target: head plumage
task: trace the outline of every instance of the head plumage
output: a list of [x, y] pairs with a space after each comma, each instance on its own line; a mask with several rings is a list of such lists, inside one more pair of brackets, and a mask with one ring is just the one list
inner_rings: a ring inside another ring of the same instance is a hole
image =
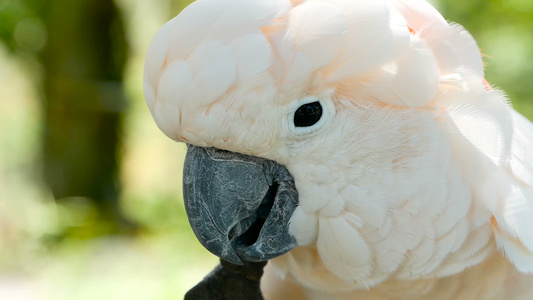
[[180, 124], [182, 110], [192, 106], [199, 106], [205, 109], [224, 98], [230, 98], [232, 92], [244, 89], [255, 92], [272, 89], [288, 98], [322, 89], [335, 89], [338, 93], [351, 98], [409, 107], [422, 107], [433, 101], [442, 85], [454, 85], [466, 71], [483, 77], [481, 56], [475, 42], [470, 35], [459, 26], [448, 24], [436, 10], [424, 0], [316, 0], [298, 1], [278, 0], [199, 0], [190, 5], [161, 29], [150, 46], [145, 68], [145, 95], [150, 109], [160, 128], [172, 138], [177, 139], [176, 132]]

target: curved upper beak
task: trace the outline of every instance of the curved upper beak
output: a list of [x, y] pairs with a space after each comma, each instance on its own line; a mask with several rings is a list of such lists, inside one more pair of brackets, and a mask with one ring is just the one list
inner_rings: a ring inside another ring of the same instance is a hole
[[288, 231], [290, 218], [298, 204], [298, 194], [292, 177], [286, 168], [270, 160], [211, 148], [205, 148], [189, 145], [185, 161], [183, 187], [185, 206], [189, 221], [195, 234], [204, 247], [214, 254], [227, 261], [236, 264], [242, 264], [242, 260], [256, 262], [265, 261], [285, 253], [297, 246], [296, 240]]

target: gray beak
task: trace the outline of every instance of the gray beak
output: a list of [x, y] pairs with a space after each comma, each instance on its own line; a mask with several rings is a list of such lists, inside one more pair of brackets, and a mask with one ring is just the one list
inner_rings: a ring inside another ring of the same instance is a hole
[[232, 264], [240, 264], [244, 261], [258, 262], [265, 261], [283, 254], [297, 246], [295, 238], [288, 233], [289, 221], [298, 203], [298, 194], [292, 177], [286, 168], [281, 165], [269, 160], [211, 148], [205, 148], [189, 145], [185, 161], [183, 189], [185, 206], [189, 221], [196, 236], [203, 246], [216, 255]]

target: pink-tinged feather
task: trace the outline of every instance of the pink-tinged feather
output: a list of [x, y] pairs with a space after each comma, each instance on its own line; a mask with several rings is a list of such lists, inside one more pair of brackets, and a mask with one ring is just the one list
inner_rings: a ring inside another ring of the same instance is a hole
[[171, 35], [175, 22], [175, 18], [166, 23], [157, 33], [154, 37], [150, 45], [148, 50], [144, 68], [144, 82], [152, 87], [152, 90], [157, 90], [160, 77], [165, 67], [165, 63], [167, 60], [167, 53], [169, 50], [169, 45], [172, 39]]
[[444, 26], [448, 25], [446, 21], [438, 11], [425, 0], [391, 0], [392, 5], [399, 11], [402, 13], [408, 22], [409, 26], [416, 32], [419, 32], [423, 30], [430, 24], [440, 24]]
[[265, 36], [257, 29], [255, 32], [238, 38], [229, 44], [230, 47], [237, 66], [238, 80], [241, 81], [245, 81], [251, 77], [265, 71], [271, 67], [273, 62], [273, 56], [271, 46]]
[[341, 9], [345, 15], [348, 22], [349, 30], [344, 39], [343, 46], [338, 57], [324, 68], [324, 81], [330, 83], [335, 83], [351, 77], [357, 77], [361, 73], [369, 71], [378, 67], [392, 58], [394, 40], [389, 22], [389, 10], [384, 1], [380, 0], [373, 1], [366, 0], [357, 2], [347, 1], [342, 2]]
[[390, 66], [387, 70], [390, 77], [386, 80], [389, 80], [388, 85], [375, 90], [374, 94], [377, 98], [388, 104], [405, 107], [423, 107], [435, 99], [440, 81], [440, 75], [438, 65], [435, 58], [425, 42], [413, 36], [409, 47], [395, 60], [395, 64]]
[[193, 84], [193, 75], [186, 61], [175, 61], [165, 68], [164, 72], [160, 78], [157, 93], [158, 101], [164, 104], [171, 104], [179, 97], [181, 101], [186, 101], [188, 97], [193, 96], [194, 89]]
[[[285, 38], [288, 47], [296, 51], [304, 53], [311, 64], [313, 71], [331, 62], [337, 55], [346, 40], [342, 37], [348, 33], [348, 25], [345, 16], [341, 10], [334, 5], [326, 2], [314, 1], [302, 4], [293, 9], [288, 16], [288, 26]], [[324, 42], [328, 44], [328, 47], [323, 47]]]
[[226, 41], [232, 40], [261, 26], [269, 24], [273, 18], [276, 18], [285, 13], [290, 9], [291, 5], [288, 0], [277, 0], [273, 1], [261, 0], [252, 1], [250, 0], [242, 0], [238, 1], [230, 0], [199, 0], [186, 7], [176, 18], [169, 54], [172, 59], [182, 59], [187, 57], [194, 49], [198, 44], [207, 39], [216, 39]]
[[197, 99], [195, 105], [208, 104], [226, 92], [234, 82], [236, 78], [237, 68], [231, 51], [229, 47], [220, 42], [216, 41], [207, 41], [200, 44], [191, 57], [189, 63], [193, 77], [195, 92], [193, 99]]

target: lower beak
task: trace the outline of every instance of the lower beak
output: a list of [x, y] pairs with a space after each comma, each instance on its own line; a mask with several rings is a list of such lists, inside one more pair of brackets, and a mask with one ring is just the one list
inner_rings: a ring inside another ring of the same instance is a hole
[[285, 167], [270, 160], [211, 148], [205, 148], [189, 145], [185, 161], [183, 189], [185, 206], [190, 224], [196, 236], [203, 246], [219, 257], [234, 264], [242, 264], [242, 260], [256, 262], [265, 261], [283, 254], [297, 246], [296, 240], [288, 231], [290, 218], [298, 204], [298, 194], [292, 177]]

